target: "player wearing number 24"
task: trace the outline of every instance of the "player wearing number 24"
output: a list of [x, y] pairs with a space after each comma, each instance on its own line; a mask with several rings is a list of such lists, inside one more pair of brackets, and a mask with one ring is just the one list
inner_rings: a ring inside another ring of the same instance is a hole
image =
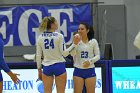
[[[58, 27], [58, 25], [57, 20], [53, 17], [44, 17], [41, 23], [39, 28], [42, 33], [38, 38], [36, 48], [36, 57], [38, 72], [38, 78], [43, 81], [44, 89], [44, 93], [52, 93], [52, 87], [54, 79], [55, 78], [56, 87], [57, 91], [57, 93], [65, 93], [66, 79], [67, 76], [65, 66], [65, 58], [64, 60], [63, 56], [68, 56], [70, 52], [71, 51], [76, 47], [80, 40], [81, 39], [76, 36], [74, 36], [73, 40], [73, 44], [68, 48], [66, 49], [65, 43], [63, 35], [57, 32], [56, 31]], [[42, 72], [41, 68], [42, 70], [41, 63], [43, 66], [43, 72]], [[41, 56], [43, 55], [43, 60], [41, 60]]]
[[92, 27], [91, 27], [86, 23], [80, 23], [79, 27], [78, 28], [78, 33], [81, 39], [81, 41], [80, 41], [75, 49], [71, 51], [71, 55], [73, 56], [74, 62], [74, 68], [75, 66], [73, 75], [74, 85], [74, 93], [82, 93], [84, 82], [85, 84], [87, 93], [95, 93], [95, 89], [96, 79], [95, 67], [94, 63], [100, 59], [100, 53], [98, 43], [96, 39], [94, 39], [94, 32]]

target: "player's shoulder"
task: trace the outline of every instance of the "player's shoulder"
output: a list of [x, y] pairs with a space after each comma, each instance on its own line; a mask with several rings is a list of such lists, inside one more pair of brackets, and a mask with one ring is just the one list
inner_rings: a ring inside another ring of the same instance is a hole
[[93, 45], [98, 45], [98, 43], [96, 39], [91, 39], [89, 42], [90, 45], [95, 46]]
[[39, 41], [44, 38], [43, 35], [43, 33], [42, 33], [37, 37], [37, 41]]
[[58, 32], [54, 32], [55, 36], [60, 37], [58, 38], [63, 38], [63, 35], [62, 34]]
[[89, 41], [89, 42], [93, 43], [97, 43], [97, 40], [94, 38]]
[[62, 34], [58, 32], [54, 32], [54, 34], [61, 36], [64, 36]]
[[43, 33], [41, 33], [38, 37], [38, 39], [42, 38], [43, 37]]

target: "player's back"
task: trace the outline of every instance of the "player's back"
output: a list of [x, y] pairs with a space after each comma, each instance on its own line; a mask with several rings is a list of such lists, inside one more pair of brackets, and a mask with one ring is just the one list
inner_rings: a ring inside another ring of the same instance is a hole
[[41, 47], [43, 51], [44, 60], [43, 61], [44, 64], [49, 65], [59, 62], [64, 62], [65, 61], [60, 50], [60, 49], [63, 44], [61, 44], [60, 40], [64, 39], [63, 38], [63, 35], [57, 32], [45, 32], [40, 35], [38, 40], [39, 44]]

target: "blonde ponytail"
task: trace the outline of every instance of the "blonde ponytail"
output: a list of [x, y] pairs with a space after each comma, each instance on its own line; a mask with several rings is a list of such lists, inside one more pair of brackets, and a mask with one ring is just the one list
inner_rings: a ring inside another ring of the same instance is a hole
[[48, 17], [44, 17], [39, 27], [39, 29], [42, 33], [43, 32], [46, 30], [48, 21]]

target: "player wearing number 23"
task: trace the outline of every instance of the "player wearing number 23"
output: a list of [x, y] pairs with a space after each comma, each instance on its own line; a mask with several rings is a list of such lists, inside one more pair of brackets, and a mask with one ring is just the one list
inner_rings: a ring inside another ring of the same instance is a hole
[[84, 23], [80, 23], [78, 30], [78, 33], [81, 38], [81, 40], [78, 45], [71, 53], [72, 57], [73, 55], [74, 63], [74, 67], [75, 67], [73, 75], [74, 85], [74, 93], [82, 93], [84, 82], [86, 87], [87, 92], [85, 93], [95, 93], [95, 89], [96, 79], [95, 67], [94, 63], [100, 59], [100, 53], [98, 43], [96, 39], [94, 39], [94, 32], [93, 30], [88, 24]]

